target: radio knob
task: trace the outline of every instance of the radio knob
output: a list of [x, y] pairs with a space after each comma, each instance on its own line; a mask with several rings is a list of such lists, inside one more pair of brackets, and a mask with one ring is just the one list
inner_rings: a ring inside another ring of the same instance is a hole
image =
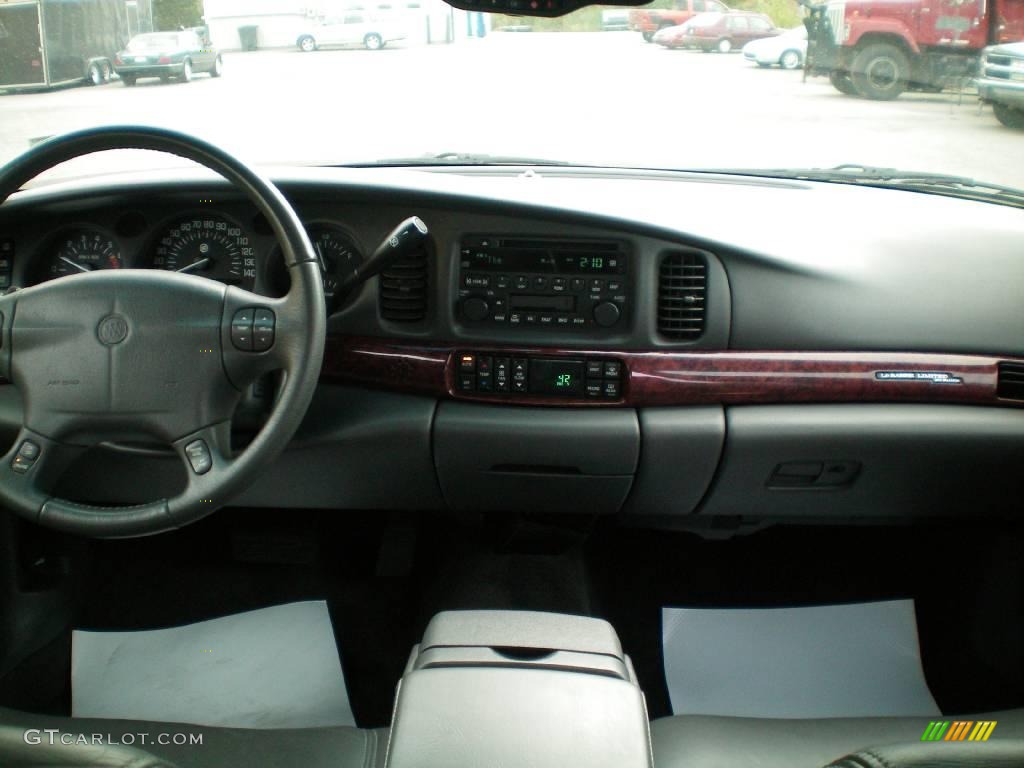
[[617, 305], [611, 302], [602, 302], [594, 307], [593, 312], [593, 317], [595, 322], [598, 326], [606, 328], [615, 325], [620, 316], [620, 311]]
[[477, 297], [467, 298], [463, 303], [462, 308], [463, 315], [467, 320], [474, 321], [480, 321], [486, 318], [490, 308], [488, 303], [484, 299]]

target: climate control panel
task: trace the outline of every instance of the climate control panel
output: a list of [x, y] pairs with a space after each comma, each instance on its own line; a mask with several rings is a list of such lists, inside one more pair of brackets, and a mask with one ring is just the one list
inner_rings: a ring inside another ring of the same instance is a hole
[[582, 357], [532, 357], [507, 355], [471, 351], [456, 353], [455, 388], [457, 392], [483, 395], [531, 397], [558, 397], [612, 401], [621, 399], [624, 370], [622, 361], [610, 358]]
[[627, 320], [630, 294], [630, 276], [628, 256], [623, 245], [614, 241], [590, 241], [474, 236], [463, 238], [460, 250], [458, 299], [456, 313], [460, 320], [470, 325], [551, 328], [562, 330], [597, 330], [621, 328]]

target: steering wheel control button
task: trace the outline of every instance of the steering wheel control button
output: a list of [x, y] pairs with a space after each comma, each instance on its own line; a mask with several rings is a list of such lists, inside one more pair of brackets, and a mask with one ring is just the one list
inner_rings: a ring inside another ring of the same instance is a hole
[[264, 352], [270, 349], [274, 341], [276, 319], [274, 313], [268, 309], [256, 309], [253, 324], [253, 351], [258, 352]]
[[198, 475], [204, 474], [212, 468], [212, 458], [205, 442], [201, 439], [197, 439], [186, 445], [184, 449], [185, 454], [194, 472]]
[[97, 327], [97, 336], [102, 343], [109, 346], [115, 345], [121, 342], [127, 337], [129, 328], [127, 320], [123, 317], [119, 315], [109, 315], [101, 319]]
[[230, 332], [232, 344], [238, 349], [244, 351], [253, 351], [253, 332], [254, 310], [250, 308], [245, 308], [237, 311], [232, 319]]
[[39, 445], [29, 440], [24, 440], [21, 445], [11, 464], [12, 470], [20, 474], [27, 472], [34, 464], [40, 454], [41, 450]]

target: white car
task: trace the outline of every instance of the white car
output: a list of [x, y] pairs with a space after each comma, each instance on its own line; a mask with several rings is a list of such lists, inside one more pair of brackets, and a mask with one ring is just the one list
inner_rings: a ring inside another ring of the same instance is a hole
[[407, 33], [403, 26], [395, 20], [370, 16], [358, 11], [353, 11], [340, 18], [327, 18], [301, 33], [295, 42], [301, 51], [310, 52], [323, 47], [356, 47], [361, 46], [369, 50], [380, 50], [388, 43], [406, 39]]
[[780, 35], [758, 39], [747, 43], [742, 50], [743, 55], [746, 60], [756, 62], [758, 66], [767, 68], [773, 65], [778, 65], [784, 69], [798, 69], [802, 64], [806, 55], [807, 45], [807, 32], [805, 27], [802, 25], [786, 31]]

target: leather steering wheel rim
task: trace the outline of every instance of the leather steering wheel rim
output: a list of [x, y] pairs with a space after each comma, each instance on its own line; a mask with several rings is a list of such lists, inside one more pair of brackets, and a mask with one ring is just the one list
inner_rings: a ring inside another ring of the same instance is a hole
[[[153, 270], [115, 270], [65, 277], [0, 296], [0, 373], [18, 387], [26, 404], [21, 432], [0, 466], [0, 504], [37, 523], [75, 534], [104, 538], [146, 535], [181, 527], [212, 513], [249, 485], [294, 435], [313, 397], [324, 354], [326, 315], [321, 275], [305, 228], [289, 203], [269, 180], [222, 149], [184, 133], [148, 126], [107, 126], [65, 134], [35, 146], [0, 169], [0, 218], [4, 202], [28, 181], [62, 162], [100, 151], [120, 149], [154, 150], [188, 159], [214, 171], [244, 193], [268, 221], [280, 245], [292, 283], [284, 298], [272, 299], [202, 278]], [[78, 453], [94, 444], [134, 429], [169, 442], [183, 461], [190, 480], [180, 495], [139, 505], [100, 507], [54, 497], [48, 488]], [[245, 385], [272, 369], [285, 372], [279, 394], [261, 431], [238, 457], [230, 452], [230, 416]], [[232, 334], [232, 323], [259, 309], [273, 320], [271, 347], [258, 351], [239, 349]], [[203, 445], [210, 466], [195, 463], [197, 441]], [[62, 377], [51, 378], [59, 356]]]

